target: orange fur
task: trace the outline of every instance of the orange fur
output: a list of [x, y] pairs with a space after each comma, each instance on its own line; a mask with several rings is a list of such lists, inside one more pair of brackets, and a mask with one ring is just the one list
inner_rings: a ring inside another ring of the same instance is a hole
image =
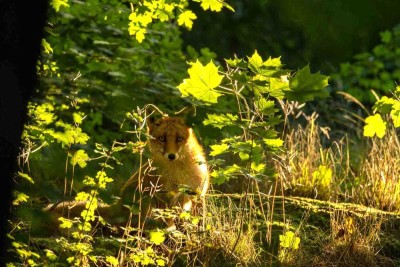
[[158, 184], [161, 184], [162, 191], [166, 191], [174, 194], [173, 198], [167, 200], [169, 206], [178, 205], [188, 210], [191, 208], [191, 199], [179, 192], [179, 186], [182, 185], [197, 193], [204, 198], [209, 186], [209, 175], [202, 146], [198, 142], [193, 130], [184, 124], [184, 122], [181, 118], [171, 117], [165, 117], [152, 121], [148, 121], [149, 146], [152, 156], [153, 164], [156, 168], [155, 172], [159, 177]]

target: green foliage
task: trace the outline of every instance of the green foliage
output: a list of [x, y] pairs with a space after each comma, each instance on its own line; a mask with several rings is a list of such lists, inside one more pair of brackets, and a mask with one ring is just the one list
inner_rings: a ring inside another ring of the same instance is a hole
[[[110, 0], [101, 5], [95, 0], [70, 2], [54, 0], [52, 5], [57, 13], [51, 20], [52, 28], [46, 29], [49, 34], [42, 43], [43, 56], [38, 63], [38, 73], [41, 77], [40, 92], [28, 107], [29, 120], [24, 128], [20, 170], [16, 179], [21, 179], [20, 191], [15, 191], [14, 209], [31, 208], [31, 203], [43, 206], [38, 198], [50, 203], [63, 199], [70, 199], [84, 205], [78, 216], [57, 217], [61, 236], [55, 239], [59, 247], [46, 247], [45, 254], [39, 256], [30, 246], [29, 242], [14, 242], [13, 253], [24, 263], [35, 265], [35, 261], [54, 262], [71, 266], [88, 266], [103, 263], [118, 267], [120, 258], [116, 251], [121, 249], [125, 251], [124, 263], [134, 265], [154, 265], [163, 266], [174, 262], [175, 258], [204, 248], [204, 243], [211, 244], [211, 227], [200, 224], [200, 218], [189, 213], [166, 210], [160, 212], [159, 217], [178, 220], [184, 230], [168, 232], [162, 229], [145, 231], [140, 224], [132, 226], [130, 221], [123, 229], [124, 234], [110, 237], [119, 245], [108, 255], [97, 254], [95, 239], [97, 228], [114, 228], [97, 213], [104, 203], [111, 203], [120, 185], [132, 175], [133, 166], [142, 166], [146, 153], [144, 138], [145, 125], [148, 114], [146, 108], [132, 112], [132, 108], [143, 106], [151, 101], [165, 103], [166, 110], [176, 110], [184, 104], [192, 104], [208, 114], [202, 125], [218, 128], [220, 137], [213, 143], [210, 156], [217, 157], [212, 175], [215, 184], [222, 184], [232, 178], [242, 177], [257, 181], [269, 181], [268, 161], [284, 147], [276, 128], [282, 121], [278, 101], [306, 101], [325, 96], [326, 77], [318, 73], [312, 74], [308, 66], [295, 73], [284, 68], [280, 58], [264, 59], [256, 52], [248, 58], [227, 60], [225, 69], [212, 59], [216, 56], [207, 49], [200, 51], [201, 59], [192, 61], [188, 70], [189, 77], [181, 83], [185, 59], [181, 46], [177, 24], [165, 22], [176, 18], [178, 24], [191, 28], [196, 15], [187, 8], [187, 1], [136, 1], [132, 7], [118, 1]], [[198, 1], [203, 9], [220, 12], [223, 7], [231, 8], [225, 3], [215, 0]], [[21, 218], [16, 218], [13, 225], [30, 220], [30, 214], [21, 212]], [[143, 198], [139, 198], [140, 205], [128, 207], [137, 216]], [[141, 45], [129, 38], [121, 38], [130, 33]], [[30, 232], [24, 228], [21, 235], [29, 236]], [[130, 21], [127, 30], [127, 17]]]
[[[255, 51], [252, 56], [242, 59], [237, 58], [226, 60], [227, 65], [226, 70], [221, 70], [211, 61], [205, 66], [198, 61], [191, 63], [188, 73], [190, 77], [177, 86], [183, 97], [188, 98], [196, 105], [209, 106], [219, 113], [207, 114], [207, 119], [203, 120], [204, 125], [220, 129], [221, 135], [225, 137], [220, 139], [218, 143], [211, 146], [210, 156], [216, 157], [222, 155], [230, 154], [239, 160], [240, 166], [237, 161], [230, 164], [223, 161], [217, 162], [220, 168], [215, 168], [211, 174], [216, 184], [221, 184], [233, 177], [241, 176], [250, 177], [259, 181], [265, 178], [267, 169], [265, 162], [281, 149], [283, 141], [277, 137], [275, 126], [281, 122], [279, 111], [275, 103], [284, 99], [302, 102], [312, 100], [316, 97], [326, 97], [328, 94], [324, 89], [327, 84], [328, 77], [320, 74], [311, 74], [308, 66], [295, 73], [283, 68], [280, 58], [270, 58], [264, 61], [260, 55]], [[221, 103], [227, 103], [225, 108], [217, 105]]]
[[60, 7], [69, 7], [68, 0], [52, 0], [50, 3], [52, 7], [53, 7], [56, 12], [59, 12], [60, 11]]
[[218, 103], [217, 99], [221, 94], [215, 88], [219, 86], [222, 80], [223, 76], [218, 74], [218, 69], [211, 60], [205, 67], [198, 61], [194, 63], [190, 63], [192, 67], [188, 69], [188, 71], [190, 78], [185, 80], [177, 87], [180, 91], [183, 97], [192, 96], [199, 100], [209, 103]]
[[288, 231], [283, 235], [279, 235], [280, 245], [283, 248], [299, 249], [300, 238], [295, 236], [295, 235], [292, 231]]
[[328, 84], [328, 77], [320, 74], [319, 73], [311, 74], [309, 66], [306, 66], [301, 70], [297, 72], [296, 76], [289, 80], [289, 86], [292, 91], [287, 93], [286, 94], [287, 99], [295, 101], [304, 102], [314, 100], [315, 97], [326, 97], [329, 95], [327, 91], [323, 90]]
[[382, 95], [389, 96], [394, 86], [400, 79], [400, 56], [400, 26], [396, 26], [390, 31], [385, 31], [381, 32], [381, 43], [373, 48], [371, 52], [359, 54], [355, 56], [353, 61], [341, 64], [339, 73], [332, 76], [339, 89], [349, 93], [362, 102], [370, 103], [374, 103], [375, 99], [373, 95], [370, 91], [371, 89]]
[[[135, 3], [131, 5], [132, 12], [129, 16], [129, 34], [134, 36], [139, 43], [142, 43], [145, 38], [149, 25], [155, 21], [166, 22], [177, 18], [178, 25], [180, 26], [184, 25], [189, 30], [192, 28], [193, 22], [197, 17], [188, 7], [189, 1], [187, 0], [170, 1], [158, 0], [144, 0], [142, 1], [135, 1]], [[220, 0], [197, 0], [194, 2], [200, 2], [203, 9], [206, 10], [210, 9], [212, 11], [220, 12], [224, 6], [232, 10], [234, 10], [228, 4]]]
[[390, 118], [389, 122], [396, 128], [400, 128], [400, 99], [399, 101], [400, 93], [400, 87], [397, 86], [393, 97], [389, 98], [385, 96], [377, 100], [373, 107], [373, 111], [374, 115], [368, 116], [365, 120], [364, 132], [364, 136], [368, 137], [372, 137], [376, 135], [377, 137], [382, 138], [385, 136], [387, 129], [387, 124], [388, 122], [383, 119], [382, 116]]

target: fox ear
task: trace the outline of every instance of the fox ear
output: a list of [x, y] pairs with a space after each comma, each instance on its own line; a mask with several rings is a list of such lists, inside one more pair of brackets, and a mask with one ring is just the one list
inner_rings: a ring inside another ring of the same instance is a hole
[[176, 117], [176, 120], [179, 124], [186, 125], [186, 121], [185, 118], [181, 117]]
[[148, 131], [151, 131], [154, 127], [155, 118], [153, 117], [148, 117], [146, 121]]

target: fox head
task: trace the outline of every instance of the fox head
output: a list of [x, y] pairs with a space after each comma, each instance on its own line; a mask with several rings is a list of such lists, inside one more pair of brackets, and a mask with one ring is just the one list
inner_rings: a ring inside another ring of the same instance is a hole
[[148, 126], [149, 142], [150, 150], [153, 155], [153, 159], [157, 158], [166, 160], [171, 161], [177, 160], [181, 156], [185, 146], [186, 145], [191, 134], [192, 129], [185, 125], [184, 120], [178, 117], [163, 117], [158, 119], [150, 118], [147, 122]]

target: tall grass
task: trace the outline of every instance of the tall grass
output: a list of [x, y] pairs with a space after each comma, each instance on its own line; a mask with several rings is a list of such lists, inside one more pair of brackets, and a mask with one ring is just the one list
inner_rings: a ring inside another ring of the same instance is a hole
[[355, 198], [356, 201], [363, 204], [388, 211], [400, 211], [400, 139], [394, 128], [391, 127], [383, 139], [375, 138], [369, 142], [370, 148], [369, 152], [364, 161], [359, 172], [355, 178], [357, 181], [357, 186], [353, 189]]

